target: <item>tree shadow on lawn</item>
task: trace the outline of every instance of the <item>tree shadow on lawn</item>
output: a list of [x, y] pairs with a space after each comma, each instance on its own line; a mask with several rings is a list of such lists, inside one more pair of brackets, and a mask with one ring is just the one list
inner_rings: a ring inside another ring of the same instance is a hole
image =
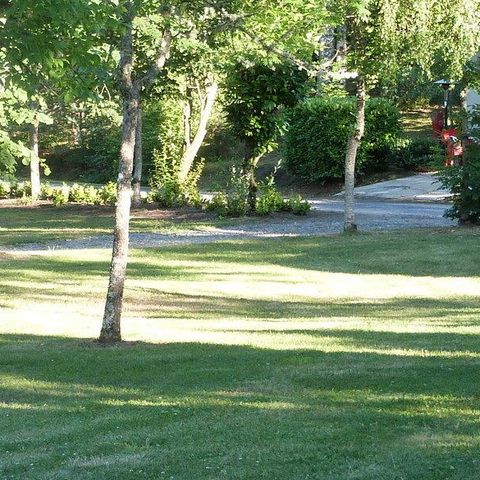
[[[161, 256], [166, 249], [168, 256], [180, 260], [232, 264], [232, 271], [236, 272], [234, 265], [273, 265], [304, 270], [314, 270], [322, 272], [360, 274], [374, 274], [441, 277], [477, 277], [480, 260], [480, 249], [478, 249], [478, 235], [452, 235], [447, 230], [443, 233], [435, 232], [408, 232], [364, 234], [356, 236], [336, 235], [332, 236], [258, 239], [235, 241], [226, 241], [161, 249], [138, 250], [132, 252], [133, 261], [129, 267], [134, 276], [139, 271], [154, 272], [156, 265], [142, 265], [141, 256]], [[208, 269], [204, 269], [204, 274], [209, 275]]]
[[[462, 357], [441, 358], [370, 353], [279, 350], [211, 344], [131, 344], [127, 346], [101, 347], [85, 340], [2, 334], [0, 341], [1, 364], [0, 409], [5, 415], [0, 415], [2, 460], [1, 474], [27, 478], [90, 478], [139, 478], [130, 469], [141, 469], [148, 478], [161, 478], [161, 471], [177, 478], [238, 478], [293, 479], [308, 478], [406, 479], [454, 479], [477, 478], [480, 471], [478, 431], [479, 359]], [[384, 332], [335, 332], [331, 335], [343, 335], [361, 346], [411, 348], [408, 336], [395, 337]], [[435, 350], [439, 342], [454, 349], [466, 339], [455, 334], [424, 335], [411, 333], [414, 342]]]
[[[418, 320], [427, 320], [429, 325], [441, 325], [446, 327], [469, 326], [478, 326], [480, 322], [480, 306], [478, 297], [468, 297], [441, 299], [423, 298], [401, 298], [366, 300], [365, 301], [347, 298], [343, 301], [329, 299], [287, 300], [268, 300], [208, 295], [173, 293], [165, 293], [158, 289], [136, 287], [128, 289], [126, 296], [126, 308], [129, 315], [140, 315], [147, 318], [156, 318], [213, 319], [243, 318], [260, 319], [283, 322], [290, 319], [295, 320], [345, 319], [354, 318], [361, 320], [383, 320], [387, 326], [389, 320], [405, 321]], [[143, 293], [141, 303], [137, 299]]]

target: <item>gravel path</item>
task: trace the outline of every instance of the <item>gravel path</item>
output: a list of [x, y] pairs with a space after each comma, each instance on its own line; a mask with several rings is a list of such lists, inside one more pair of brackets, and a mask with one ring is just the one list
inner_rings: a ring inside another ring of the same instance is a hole
[[[304, 217], [295, 217], [291, 215], [280, 215], [266, 218], [262, 220], [229, 227], [210, 229], [206, 231], [187, 231], [179, 233], [131, 233], [130, 238], [130, 247], [135, 248], [144, 248], [174, 245], [207, 243], [214, 241], [251, 238], [267, 238], [332, 234], [341, 232], [343, 228], [343, 204], [341, 200], [324, 199], [312, 201], [312, 212]], [[364, 231], [379, 231], [421, 227], [432, 228], [455, 226], [455, 222], [444, 218], [443, 213], [448, 206], [444, 204], [429, 204], [368, 201], [359, 201], [356, 207], [358, 227]], [[93, 237], [59, 241], [43, 244], [28, 244], [5, 248], [2, 251], [44, 252], [61, 250], [111, 248], [112, 244], [112, 235], [102, 235]]]

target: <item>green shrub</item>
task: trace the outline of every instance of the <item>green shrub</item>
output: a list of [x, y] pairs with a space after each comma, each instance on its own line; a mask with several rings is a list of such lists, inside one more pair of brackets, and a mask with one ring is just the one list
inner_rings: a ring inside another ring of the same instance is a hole
[[444, 152], [442, 147], [439, 142], [434, 139], [414, 139], [400, 138], [392, 149], [392, 162], [396, 165], [407, 170], [418, 171], [427, 171], [433, 168], [440, 168], [444, 160]]
[[114, 182], [109, 182], [102, 186], [97, 192], [97, 203], [101, 205], [115, 205], [117, 200], [117, 184]]
[[63, 188], [55, 188], [52, 193], [51, 198], [52, 201], [55, 206], [60, 206], [68, 202], [69, 196], [69, 192], [68, 187], [64, 186]]
[[[317, 97], [308, 100], [292, 109], [289, 115], [289, 128], [285, 141], [286, 164], [288, 169], [296, 175], [309, 181], [323, 181], [329, 178], [342, 178], [344, 174], [344, 165], [347, 142], [354, 128], [355, 114], [355, 100], [351, 98], [325, 98]], [[383, 99], [369, 99], [366, 104], [366, 122], [365, 135], [357, 157], [357, 172], [362, 173], [383, 169], [386, 165], [390, 149], [400, 134], [400, 111], [390, 102]]]
[[274, 183], [273, 178], [271, 178], [265, 183], [260, 185], [259, 190], [260, 195], [258, 196], [256, 204], [256, 213], [259, 215], [268, 215], [275, 212], [282, 210], [284, 205], [284, 201], [283, 197], [277, 189]]
[[249, 185], [249, 181], [247, 177], [239, 172], [233, 167], [231, 173], [225, 192], [221, 192], [215, 195], [208, 205], [207, 209], [215, 212], [222, 216], [237, 217], [245, 216], [248, 212], [249, 208], [248, 203]]
[[40, 199], [45, 200], [51, 200], [53, 197], [56, 191], [56, 189], [50, 185], [50, 183], [46, 182], [48, 183], [42, 183], [41, 186], [40, 195]]
[[200, 206], [201, 202], [201, 196], [197, 186], [204, 167], [204, 160], [197, 162], [182, 183], [179, 179], [179, 167], [178, 162], [172, 161], [170, 156], [163, 152], [155, 152], [154, 157], [155, 170], [151, 180], [151, 190], [146, 201], [158, 203], [160, 206], [168, 208], [186, 206]]
[[88, 205], [93, 205], [98, 203], [98, 193], [97, 189], [93, 186], [87, 186], [79, 185], [75, 183], [70, 189], [68, 197], [68, 200], [72, 202], [77, 203]]
[[10, 185], [7, 183], [5, 183], [0, 181], [0, 199], [6, 199], [10, 197]]
[[14, 183], [10, 185], [10, 196], [13, 198], [17, 198], [30, 197], [31, 195], [31, 183], [29, 182], [21, 182], [17, 183]]
[[480, 144], [467, 146], [465, 154], [465, 165], [458, 167], [451, 167], [444, 169], [440, 176], [440, 181], [454, 196], [453, 201], [453, 205], [445, 214], [448, 218], [457, 219], [462, 223], [480, 224]]
[[306, 215], [310, 211], [311, 207], [310, 203], [302, 198], [301, 195], [296, 195], [284, 201], [283, 210], [291, 212], [297, 215]]

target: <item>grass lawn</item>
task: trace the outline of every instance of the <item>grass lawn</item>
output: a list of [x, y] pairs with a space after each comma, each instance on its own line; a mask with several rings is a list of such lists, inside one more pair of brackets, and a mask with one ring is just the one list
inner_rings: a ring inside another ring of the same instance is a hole
[[[58, 240], [81, 238], [112, 233], [114, 224], [114, 207], [109, 207], [86, 206], [70, 204], [58, 208], [44, 202], [37, 205], [23, 206], [15, 201], [0, 201], [0, 244], [5, 246], [23, 243], [43, 243]], [[150, 208], [143, 208], [132, 211], [131, 232], [156, 232], [177, 231], [193, 229], [207, 229], [213, 225], [228, 225], [239, 219], [216, 219], [213, 214], [207, 214], [201, 211], [195, 212], [190, 209], [175, 211], [169, 211]]]
[[125, 296], [124, 335], [128, 343], [119, 347], [101, 347], [90, 340], [99, 334], [110, 252], [97, 250], [32, 255], [2, 254], [0, 263], [0, 479], [262, 479], [463, 480], [480, 478], [480, 323], [479, 230], [460, 230], [246, 241], [133, 251]]

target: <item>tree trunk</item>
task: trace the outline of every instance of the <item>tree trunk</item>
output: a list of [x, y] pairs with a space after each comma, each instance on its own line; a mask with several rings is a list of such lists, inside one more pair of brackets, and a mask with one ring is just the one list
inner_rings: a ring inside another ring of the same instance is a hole
[[356, 108], [356, 119], [354, 131], [348, 141], [345, 162], [345, 213], [344, 230], [347, 232], [355, 231], [357, 227], [355, 223], [354, 202], [355, 170], [357, 152], [364, 134], [365, 122], [365, 106], [366, 92], [365, 83], [362, 78], [358, 78], [356, 85], [356, 95], [357, 99]]
[[123, 19], [126, 29], [121, 41], [120, 54], [120, 62], [118, 70], [118, 82], [123, 101], [123, 116], [122, 137], [117, 188], [118, 197], [116, 211], [116, 219], [109, 283], [102, 326], [99, 341], [103, 343], [112, 343], [121, 341], [121, 330], [120, 325], [122, 310], [124, 287], [128, 257], [129, 231], [129, 224], [132, 193], [132, 172], [134, 164], [135, 144], [140, 108], [140, 96], [143, 89], [150, 87], [153, 82], [163, 68], [169, 55], [172, 35], [170, 29], [165, 30], [159, 46], [155, 63], [143, 77], [134, 81], [132, 77], [134, 59], [133, 44], [133, 22], [136, 14], [135, 3], [131, 0], [124, 0], [125, 10]]
[[117, 184], [117, 202], [114, 235], [109, 283], [106, 300], [103, 321], [99, 341], [103, 343], [112, 343], [121, 341], [121, 321], [124, 287], [128, 257], [129, 231], [129, 221], [131, 204], [132, 188], [131, 182], [134, 159], [135, 142], [140, 104], [139, 98], [141, 89], [135, 86], [132, 79], [133, 61], [133, 22], [135, 15], [135, 7], [132, 1], [128, 0], [125, 4], [124, 22], [127, 28], [121, 42], [121, 57], [119, 67], [119, 86], [123, 100], [123, 118], [119, 170]]
[[129, 233], [129, 224], [132, 190], [131, 185], [135, 146], [135, 141], [139, 111], [139, 102], [138, 95], [134, 95], [124, 101], [124, 105], [122, 139], [120, 161], [117, 188], [118, 195], [116, 211], [116, 223], [114, 233], [113, 250], [110, 271], [110, 278], [106, 301], [102, 328], [99, 341], [105, 343], [121, 342], [121, 334], [120, 323], [122, 310], [124, 286], [125, 281], [128, 257]]
[[134, 155], [133, 189], [133, 197], [132, 201], [134, 207], [139, 207], [141, 204], [141, 183], [143, 164], [143, 155], [142, 132], [143, 128], [142, 113], [143, 115], [142, 109], [140, 104], [138, 111], [138, 116], [136, 129], [136, 133]]
[[255, 155], [255, 143], [247, 139], [245, 143], [246, 150], [244, 159], [242, 167], [242, 174], [247, 178], [248, 182], [248, 203], [250, 213], [255, 213], [256, 209], [256, 203], [258, 187], [256, 180], [256, 170], [260, 157], [257, 155]]
[[218, 83], [214, 83], [207, 88], [206, 93], [206, 99], [202, 107], [199, 124], [194, 138], [192, 142], [187, 144], [185, 151], [180, 164], [179, 178], [180, 182], [184, 182], [186, 179], [201, 146], [206, 136], [208, 123], [211, 115], [218, 91]]
[[39, 148], [39, 123], [35, 121], [30, 127], [30, 149], [32, 152], [30, 162], [30, 170], [31, 192], [31, 196], [35, 201], [39, 197], [41, 188], [40, 181], [40, 171]]

